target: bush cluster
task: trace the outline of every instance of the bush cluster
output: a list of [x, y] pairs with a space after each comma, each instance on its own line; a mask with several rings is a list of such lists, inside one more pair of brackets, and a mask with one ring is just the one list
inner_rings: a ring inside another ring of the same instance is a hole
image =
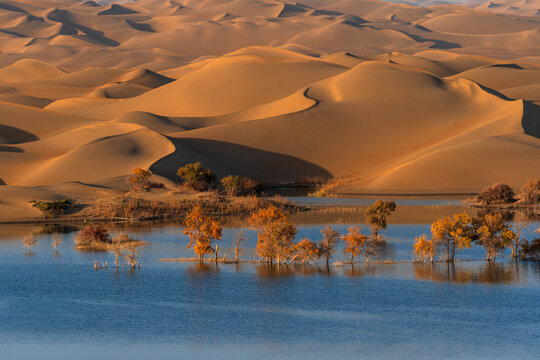
[[476, 200], [479, 203], [484, 205], [507, 204], [515, 202], [515, 194], [513, 189], [509, 186], [505, 184], [499, 183], [490, 186], [485, 189], [479, 194], [477, 195]]
[[55, 217], [64, 214], [68, 209], [73, 207], [75, 205], [71, 200], [64, 199], [60, 201], [52, 201], [50, 202], [33, 200], [28, 202], [32, 205], [32, 207], [36, 208], [42, 212], [44, 216], [49, 217]]

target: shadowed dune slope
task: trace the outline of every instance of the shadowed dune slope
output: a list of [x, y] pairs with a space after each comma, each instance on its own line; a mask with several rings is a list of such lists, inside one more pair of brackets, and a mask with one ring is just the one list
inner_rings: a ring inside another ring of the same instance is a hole
[[[468, 7], [452, 4], [418, 6], [373, 0], [307, 0], [299, 2], [279, 0], [148, 0], [113, 2], [65, 0], [0, 0], [0, 190], [5, 197], [0, 204], [0, 213], [21, 200], [27, 188], [29, 196], [53, 199], [62, 194], [108, 196], [126, 188], [125, 178], [136, 167], [149, 168], [168, 184], [173, 184], [177, 167], [198, 160], [221, 176], [238, 173], [269, 183], [292, 182], [303, 176], [338, 176], [356, 173], [359, 180], [342, 190], [355, 193], [471, 193], [500, 180], [518, 188], [528, 178], [540, 176], [540, 16], [533, 11], [538, 1], [502, 0]], [[22, 214], [29, 210], [19, 206]]]

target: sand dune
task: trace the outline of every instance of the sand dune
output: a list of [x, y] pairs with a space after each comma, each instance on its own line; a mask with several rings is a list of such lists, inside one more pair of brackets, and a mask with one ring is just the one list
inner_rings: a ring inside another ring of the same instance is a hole
[[115, 2], [64, 0], [0, 0], [0, 217], [35, 216], [35, 211], [23, 203], [34, 198], [49, 200], [67, 197], [89, 201], [92, 197], [111, 196], [126, 188], [125, 178], [135, 166], [149, 168], [166, 183], [173, 186], [177, 167], [198, 160], [221, 176], [235, 173], [253, 177], [267, 183], [291, 182], [303, 176], [338, 176], [356, 173], [361, 179], [341, 191], [357, 193], [451, 193], [474, 192], [493, 182], [502, 181], [518, 187], [528, 178], [540, 176], [540, 17], [534, 11], [538, 1], [504, 0], [489, 2], [470, 8], [458, 5], [417, 6], [373, 0], [307, 0], [299, 2], [276, 0], [147, 0]]

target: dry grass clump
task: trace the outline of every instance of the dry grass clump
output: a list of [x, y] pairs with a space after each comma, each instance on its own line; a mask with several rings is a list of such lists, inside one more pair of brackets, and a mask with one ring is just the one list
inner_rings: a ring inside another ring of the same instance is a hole
[[95, 205], [80, 212], [78, 216], [86, 219], [103, 220], [118, 220], [131, 221], [154, 220], [173, 220], [182, 218], [195, 206], [201, 206], [205, 213], [211, 216], [245, 216], [254, 211], [272, 204], [278, 207], [292, 210], [297, 207], [287, 202], [285, 198], [277, 196], [273, 198], [269, 199], [260, 198], [255, 196], [233, 197], [233, 198], [211, 194], [211, 195], [203, 197], [191, 197], [176, 199], [171, 199], [167, 201], [150, 200], [125, 196], [110, 200], [106, 200], [99, 202]]
[[257, 180], [237, 175], [229, 175], [221, 179], [221, 185], [224, 192], [229, 196], [235, 196], [255, 193], [260, 186], [260, 184]]
[[332, 197], [334, 191], [340, 188], [348, 185], [360, 179], [357, 174], [353, 174], [334, 178], [324, 183], [320, 184], [317, 188], [315, 192], [309, 194], [309, 196], [314, 197]]
[[485, 188], [481, 193], [477, 195], [476, 200], [479, 204], [486, 205], [509, 204], [515, 202], [515, 194], [513, 189], [509, 186], [505, 184], [501, 183], [497, 183]]

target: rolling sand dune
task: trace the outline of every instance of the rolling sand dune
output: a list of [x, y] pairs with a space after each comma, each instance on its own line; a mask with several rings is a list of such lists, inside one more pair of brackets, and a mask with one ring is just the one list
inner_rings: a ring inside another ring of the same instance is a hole
[[125, 179], [135, 167], [150, 168], [162, 182], [172, 186], [178, 166], [198, 160], [221, 176], [233, 173], [254, 177], [266, 183], [292, 182], [303, 176], [339, 176], [355, 173], [361, 179], [341, 190], [352, 193], [471, 193], [499, 180], [518, 188], [527, 178], [540, 177], [540, 21], [538, 1], [491, 1], [471, 8], [459, 5], [418, 6], [371, 0], [309, 0], [296, 2], [279, 0], [142, 0], [136, 1], [0, 0], [0, 217], [21, 217], [37, 215], [25, 202], [34, 198], [52, 200], [68, 197], [85, 202], [117, 194], [126, 188]]

